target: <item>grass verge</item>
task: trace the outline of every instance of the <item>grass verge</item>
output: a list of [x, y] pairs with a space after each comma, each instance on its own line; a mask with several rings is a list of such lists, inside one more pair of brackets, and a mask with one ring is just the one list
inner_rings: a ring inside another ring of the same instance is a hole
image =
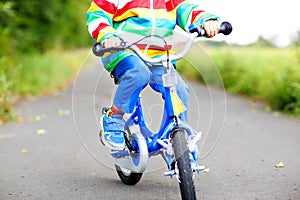
[[[286, 49], [254, 47], [220, 47], [216, 48], [210, 47], [206, 47], [207, 53], [216, 66], [226, 90], [231, 93], [245, 96], [253, 99], [265, 101], [271, 110], [281, 111], [294, 116], [300, 116], [300, 48], [290, 48]], [[190, 57], [194, 58], [192, 63], [197, 66], [202, 74], [201, 76], [195, 76], [195, 73], [190, 73], [194, 70], [193, 67], [186, 62], [180, 63], [185, 67], [178, 67], [182, 74], [191, 79], [197, 79], [203, 82], [215, 84], [220, 84], [220, 79], [216, 73], [211, 73], [213, 67], [208, 65], [199, 58], [199, 51], [191, 53]], [[204, 76], [206, 80], [202, 80]]]
[[[253, 99], [265, 101], [271, 109], [285, 112], [294, 116], [300, 116], [300, 48], [279, 49], [275, 48], [241, 47], [220, 47], [216, 48], [209, 47], [201, 50], [193, 51], [188, 55], [188, 59], [178, 62], [178, 69], [186, 78], [196, 80], [210, 84], [224, 86], [228, 92], [245, 96]], [[88, 54], [88, 50], [78, 50], [80, 51], [62, 52], [56, 51], [41, 55], [29, 55], [18, 58], [18, 60], [12, 60], [4, 57], [0, 58], [0, 124], [6, 121], [14, 119], [13, 108], [13, 104], [21, 97], [25, 97], [51, 93], [63, 88], [75, 74]]]
[[0, 124], [7, 121], [16, 119], [13, 112], [13, 105], [19, 98], [52, 93], [65, 87], [75, 74], [88, 54], [88, 50], [77, 50], [75, 51], [70, 51], [66, 52], [58, 51], [49, 52], [42, 55], [27, 55], [18, 57], [18, 60], [9, 58], [2, 57], [0, 61]]

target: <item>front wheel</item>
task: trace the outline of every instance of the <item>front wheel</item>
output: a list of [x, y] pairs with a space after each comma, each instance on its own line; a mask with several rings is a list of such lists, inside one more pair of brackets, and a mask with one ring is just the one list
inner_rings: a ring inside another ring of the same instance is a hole
[[127, 185], [133, 185], [137, 184], [140, 180], [142, 176], [143, 173], [134, 173], [131, 171], [127, 169], [119, 167], [120, 166], [115, 165], [117, 172], [118, 175], [123, 183]]
[[189, 152], [187, 146], [186, 138], [185, 136], [187, 135], [184, 129], [175, 129], [172, 133], [171, 138], [172, 136], [172, 144], [178, 169], [180, 191], [181, 193], [182, 199], [187, 200], [196, 200], [196, 195], [195, 188], [193, 180], [193, 173], [191, 167], [189, 156]]

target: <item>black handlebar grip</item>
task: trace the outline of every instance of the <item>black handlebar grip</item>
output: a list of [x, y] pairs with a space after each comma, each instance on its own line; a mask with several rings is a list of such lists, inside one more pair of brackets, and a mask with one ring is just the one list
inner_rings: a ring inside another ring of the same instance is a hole
[[[225, 21], [226, 22], [222, 22], [220, 26], [220, 30], [219, 33], [221, 33], [225, 35], [229, 35], [232, 31], [232, 25], [230, 23]], [[196, 24], [192, 24], [189, 28], [189, 32], [191, 33], [196, 32], [198, 33], [198, 36], [206, 36], [206, 33], [204, 29], [195, 25]]]
[[94, 55], [99, 57], [103, 56], [106, 51], [106, 48], [104, 47], [99, 43], [95, 43], [92, 49], [92, 50], [94, 54]]
[[92, 50], [94, 54], [95, 55], [99, 57], [103, 56], [105, 54], [103, 53], [109, 52], [118, 51], [126, 49], [125, 43], [122, 43], [121, 46], [117, 47], [114, 47], [106, 48], [102, 45], [99, 43], [95, 43], [92, 49]]
[[221, 24], [219, 33], [223, 33], [225, 35], [229, 35], [232, 31], [232, 25], [228, 22], [224, 21], [226, 22], [222, 22]]

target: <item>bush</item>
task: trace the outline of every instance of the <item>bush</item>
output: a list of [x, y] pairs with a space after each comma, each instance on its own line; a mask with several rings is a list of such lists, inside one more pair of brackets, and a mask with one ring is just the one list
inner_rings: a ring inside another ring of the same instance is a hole
[[11, 109], [11, 104], [14, 100], [14, 96], [13, 91], [15, 87], [14, 81], [15, 79], [15, 71], [14, 63], [8, 59], [4, 57], [0, 57], [0, 108], [0, 124], [2, 120], [3, 121], [7, 121], [9, 119], [13, 118], [12, 107]]
[[[82, 1], [60, 0], [50, 0], [36, 1], [32, 0], [24, 1], [16, 1], [7, 0], [0, 3], [0, 35], [2, 39], [0, 40], [1, 48], [8, 49], [14, 49], [13, 54], [21, 54], [31, 52], [37, 52], [41, 53], [57, 47], [68, 48], [73, 47], [86, 46], [91, 40], [88, 35], [87, 29], [85, 25], [86, 17], [86, 10], [88, 9], [90, 1], [86, 0]], [[2, 55], [7, 52], [5, 50]]]
[[[54, 56], [51, 52], [54, 50], [63, 50], [62, 55], [68, 49], [90, 46], [92, 45], [92, 41], [89, 35], [85, 24], [86, 20], [86, 12], [90, 4], [89, 0], [78, 1], [64, 0], [45, 0], [41, 1], [31, 0], [21, 1], [5, 0], [0, 2], [0, 101], [0, 121], [6, 121], [13, 118], [12, 107], [14, 100], [20, 96], [33, 95], [48, 92], [54, 88], [60, 87], [72, 73], [69, 64], [61, 56], [59, 52]], [[71, 60], [76, 60], [78, 59], [75, 55]]]
[[[209, 54], [216, 65], [221, 75], [225, 87], [230, 93], [239, 94], [252, 98], [265, 101], [270, 105], [273, 110], [279, 110], [296, 115], [300, 115], [300, 61], [299, 56], [300, 48], [294, 48], [282, 49], [274, 48], [252, 47], [226, 47], [212, 48], [207, 47], [208, 54]], [[206, 67], [200, 61], [195, 59], [194, 63], [202, 69]], [[212, 77], [208, 78], [213, 85], [220, 80]], [[185, 74], [188, 70], [185, 66], [182, 73]]]

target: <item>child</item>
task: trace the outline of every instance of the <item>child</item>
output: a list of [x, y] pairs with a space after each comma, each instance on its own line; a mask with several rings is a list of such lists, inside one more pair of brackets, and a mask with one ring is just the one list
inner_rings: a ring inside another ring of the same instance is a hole
[[[184, 0], [93, 0], [87, 14], [87, 22], [88, 30], [93, 39], [107, 47], [116, 47], [120, 45], [123, 39], [121, 33], [126, 32], [135, 34], [138, 36], [156, 35], [165, 38], [171, 37], [176, 25], [187, 31], [190, 25], [194, 24], [205, 29], [208, 37], [212, 37], [216, 35], [220, 28], [219, 19], [216, 15], [210, 14], [204, 11], [197, 5]], [[124, 50], [105, 54], [101, 59], [103, 64], [106, 69], [114, 78], [118, 80], [119, 85], [113, 100], [113, 103], [110, 110], [103, 115], [100, 122], [101, 126], [100, 137], [102, 143], [111, 150], [119, 150], [124, 149], [125, 141], [123, 134], [124, 130], [124, 125], [123, 114], [133, 112], [136, 101], [140, 93], [148, 84], [156, 91], [161, 93], [163, 98], [165, 93], [162, 84], [161, 76], [164, 72], [163, 66], [148, 66], [130, 51]], [[171, 45], [159, 44], [148, 39], [147, 41], [138, 45], [143, 50], [147, 49], [147, 56], [151, 57], [165, 55], [167, 51], [172, 49]], [[188, 108], [188, 100], [189, 88], [173, 67], [171, 70], [177, 75], [178, 83], [176, 87], [177, 92], [184, 105]], [[183, 122], [187, 122], [187, 110], [179, 116]]]

